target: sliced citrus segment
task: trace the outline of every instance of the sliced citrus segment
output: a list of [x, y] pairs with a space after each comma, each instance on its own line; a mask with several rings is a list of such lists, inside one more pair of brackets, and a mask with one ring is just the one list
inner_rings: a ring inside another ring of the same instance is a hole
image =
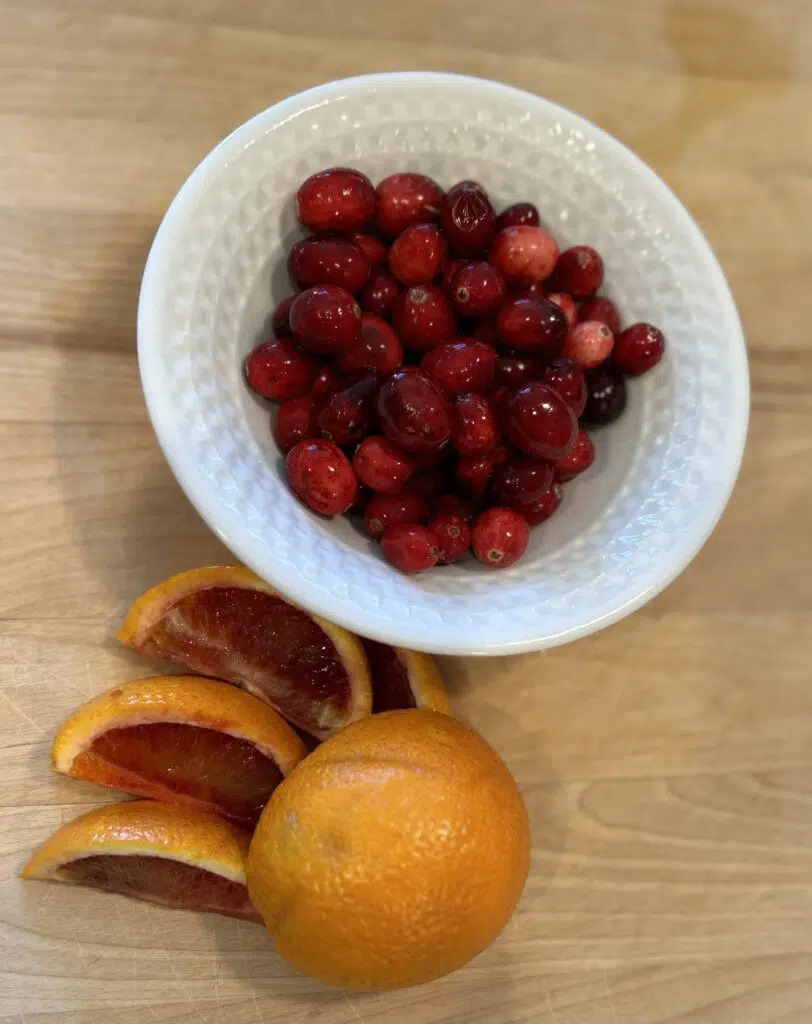
[[372, 700], [367, 662], [358, 637], [289, 603], [271, 587], [246, 568], [218, 566], [187, 571], [164, 581], [138, 599], [128, 613], [119, 634], [120, 640], [144, 654], [180, 663], [194, 671], [236, 684], [278, 710], [286, 719], [321, 740], [371, 712]]
[[362, 638], [363, 645], [369, 663], [373, 695], [373, 713], [394, 710], [402, 710], [415, 708], [433, 710], [451, 714], [450, 703], [441, 676], [433, 659], [428, 655]]
[[218, 913], [258, 922], [260, 918], [249, 900], [245, 880], [245, 862], [251, 835], [220, 818], [188, 807], [173, 806], [152, 801], [128, 801], [94, 810], [63, 826], [39, 848], [21, 872], [22, 878], [65, 882], [83, 885], [173, 907]]
[[270, 707], [250, 695], [224, 683], [194, 676], [163, 676], [132, 681], [101, 695], [76, 711], [58, 730], [52, 748], [52, 765], [58, 772], [136, 795], [195, 806], [203, 810], [220, 813], [243, 825], [253, 826], [274, 789], [306, 754], [305, 746], [291, 727]]

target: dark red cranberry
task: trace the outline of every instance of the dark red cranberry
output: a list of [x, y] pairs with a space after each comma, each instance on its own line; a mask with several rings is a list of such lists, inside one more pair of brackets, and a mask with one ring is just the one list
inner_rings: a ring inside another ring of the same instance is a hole
[[364, 437], [375, 426], [376, 414], [375, 410], [377, 394], [380, 384], [380, 375], [370, 372], [363, 372], [356, 380], [331, 396], [318, 415], [318, 425], [323, 436], [340, 446], [352, 443]]
[[364, 369], [373, 370], [383, 374], [387, 374], [401, 365], [403, 361], [403, 348], [393, 328], [382, 318], [374, 314], [364, 313], [361, 318], [361, 333], [359, 341], [339, 356], [339, 366], [343, 373]]
[[359, 231], [374, 218], [376, 206], [375, 190], [368, 178], [356, 170], [345, 168], [332, 168], [315, 174], [304, 181], [297, 192], [296, 201], [297, 216], [304, 226], [314, 232], [350, 232]]
[[448, 493], [439, 496], [433, 503], [435, 516], [449, 516], [462, 518], [470, 526], [473, 522], [476, 512], [476, 507], [472, 501], [462, 498], [455, 494]]
[[606, 425], [618, 419], [626, 407], [627, 396], [625, 379], [621, 371], [608, 362], [586, 373], [588, 396], [582, 419], [587, 425], [596, 426]]
[[580, 427], [576, 442], [567, 455], [562, 459], [557, 461], [554, 467], [555, 481], [559, 483], [568, 482], [588, 469], [594, 463], [595, 451], [591, 439], [584, 429]]
[[508, 391], [500, 411], [503, 417], [503, 427], [509, 439], [525, 453], [536, 459], [555, 461], [564, 457], [575, 443], [578, 429], [577, 420], [572, 410], [558, 393], [547, 385], [537, 381], [532, 381], [515, 390]]
[[384, 318], [390, 317], [396, 300], [401, 291], [400, 287], [394, 277], [386, 270], [373, 271], [360, 296], [360, 305], [364, 312], [373, 313]]
[[654, 367], [662, 358], [665, 348], [665, 337], [657, 327], [647, 323], [638, 323], [628, 328], [617, 337], [613, 354], [613, 362], [623, 373], [633, 376], [641, 375]]
[[367, 504], [364, 511], [365, 525], [370, 535], [375, 538], [380, 538], [387, 529], [392, 526], [411, 523], [427, 523], [429, 516], [429, 509], [424, 499], [411, 490], [406, 490], [394, 495], [376, 495]]
[[365, 254], [369, 260], [372, 271], [375, 271], [386, 266], [388, 258], [388, 249], [380, 240], [371, 234], [363, 233], [355, 233], [351, 235], [351, 239]]
[[409, 483], [409, 489], [420, 495], [430, 505], [443, 493], [449, 489], [450, 482], [447, 469], [443, 466], [434, 466], [436, 467], [421, 470], [415, 473]]
[[598, 321], [606, 324], [615, 336], [619, 335], [621, 328], [621, 323], [619, 314], [614, 304], [610, 299], [603, 297], [595, 297], [584, 302], [580, 308], [579, 315], [579, 321]]
[[297, 287], [304, 289], [317, 285], [333, 284], [341, 287], [352, 293], [359, 291], [369, 278], [371, 266], [366, 254], [349, 239], [331, 235], [317, 235], [304, 239], [292, 247], [288, 260], [288, 270], [292, 281]]
[[585, 378], [583, 373], [572, 360], [566, 357], [561, 357], [554, 360], [547, 365], [539, 376], [540, 380], [557, 392], [571, 408], [576, 417], [580, 417], [585, 407], [587, 399], [587, 387]]
[[433, 531], [438, 540], [439, 556], [438, 560], [439, 564], [450, 564], [462, 558], [470, 548], [471, 540], [471, 530], [463, 518], [452, 515], [438, 515], [429, 521], [428, 528]]
[[559, 354], [567, 338], [568, 324], [566, 316], [559, 306], [545, 298], [529, 296], [520, 296], [507, 300], [500, 311], [497, 320], [497, 329], [500, 337], [504, 344], [514, 349], [537, 352], [551, 357]]
[[318, 363], [312, 356], [302, 351], [290, 338], [274, 338], [257, 345], [246, 359], [244, 367], [246, 381], [251, 389], [264, 398], [275, 399], [295, 398], [307, 394], [318, 371]]
[[384, 437], [374, 436], [363, 439], [354, 453], [352, 462], [356, 475], [361, 482], [377, 493], [389, 495], [396, 494], [402, 490], [414, 471], [414, 466], [409, 458]]
[[516, 563], [525, 552], [529, 539], [529, 527], [525, 519], [517, 512], [508, 508], [493, 507], [482, 513], [475, 523], [472, 536], [474, 553], [481, 563], [491, 568], [506, 568]]
[[404, 285], [428, 284], [441, 273], [448, 257], [448, 243], [437, 225], [433, 224], [415, 224], [405, 229], [393, 242], [389, 252], [389, 264], [392, 274]]
[[490, 249], [489, 260], [501, 273], [510, 285], [524, 288], [545, 280], [552, 273], [559, 255], [559, 248], [554, 238], [542, 228], [529, 226], [507, 227], [497, 234]]
[[451, 188], [444, 198], [441, 210], [441, 223], [454, 254], [463, 257], [479, 256], [485, 252], [495, 231], [496, 216], [487, 194], [480, 186], [471, 182], [461, 182]]
[[546, 297], [552, 302], [559, 306], [566, 315], [570, 330], [578, 322], [578, 309], [574, 300], [566, 293], [555, 292], [550, 294]]
[[350, 292], [336, 285], [325, 285], [310, 288], [300, 293], [291, 306], [290, 321], [294, 336], [301, 345], [311, 351], [326, 354], [335, 354], [348, 348], [360, 338], [360, 308]]
[[411, 225], [423, 222], [438, 221], [444, 194], [440, 186], [431, 179], [421, 174], [409, 172], [392, 175], [381, 181], [377, 188], [377, 223], [380, 230], [389, 237], [395, 237]]
[[309, 396], [317, 408], [321, 408], [332, 395], [343, 388], [343, 379], [336, 369], [329, 364], [325, 364], [321, 368], [310, 389]]
[[319, 431], [317, 420], [317, 409], [311, 397], [299, 397], [285, 400], [278, 407], [273, 430], [274, 437], [281, 451], [286, 453], [299, 441], [310, 438], [318, 437]]
[[451, 258], [446, 264], [442, 278], [441, 286], [446, 293], [453, 299], [453, 290], [454, 280], [458, 271], [463, 267], [467, 265], [468, 261], [460, 258]]
[[462, 393], [455, 396], [452, 406], [452, 431], [451, 438], [453, 446], [461, 456], [481, 455], [493, 450], [499, 442], [501, 434], [494, 409], [485, 395], [469, 393]]
[[447, 394], [451, 395], [463, 392], [474, 392], [485, 393], [491, 390], [494, 383], [497, 359], [495, 350], [483, 342], [475, 340], [459, 339], [443, 343], [430, 351], [421, 360], [421, 368], [433, 378]]
[[553, 464], [536, 460], [523, 455], [515, 454], [496, 467], [490, 482], [490, 495], [495, 504], [512, 507], [532, 503], [548, 490], [553, 481]]
[[535, 501], [515, 508], [523, 517], [531, 527], [538, 525], [550, 518], [557, 510], [561, 503], [563, 496], [563, 490], [558, 484], [554, 483], [551, 487]]
[[498, 217], [496, 223], [496, 231], [499, 232], [508, 227], [523, 226], [540, 226], [540, 217], [538, 209], [530, 202], [520, 202], [507, 207]]
[[485, 497], [490, 481], [495, 469], [508, 456], [507, 449], [497, 448], [483, 455], [473, 455], [461, 457], [457, 463], [455, 470], [457, 480], [463, 489], [474, 501], [481, 502]]
[[499, 355], [496, 366], [496, 385], [501, 386], [518, 386], [531, 380], [540, 378], [544, 369], [545, 363], [543, 359], [528, 352], [515, 352]]
[[574, 246], [561, 254], [552, 277], [553, 290], [569, 293], [574, 299], [585, 299], [595, 294], [604, 281], [604, 265], [602, 259], [596, 250], [588, 246]]
[[330, 441], [321, 439], [306, 439], [298, 442], [288, 453], [285, 461], [288, 480], [292, 489], [309, 508], [323, 515], [332, 516], [343, 514], [350, 508], [356, 497], [357, 482], [349, 461], [342, 451]]
[[379, 392], [377, 403], [378, 413], [383, 431], [392, 442], [406, 452], [418, 454], [439, 449], [451, 435], [451, 414], [448, 400], [436, 382], [417, 367], [403, 367], [395, 371], [386, 379]]
[[504, 279], [498, 270], [485, 261], [467, 263], [458, 271], [453, 283], [453, 297], [458, 310], [462, 315], [470, 317], [482, 317], [495, 312], [501, 305], [505, 295], [506, 287]]
[[451, 301], [441, 288], [434, 285], [420, 285], [408, 288], [399, 296], [394, 305], [392, 315], [393, 325], [403, 344], [408, 348], [423, 352], [428, 351], [456, 335], [456, 317]]
[[563, 354], [571, 359], [583, 370], [587, 370], [602, 364], [611, 354], [615, 344], [614, 336], [606, 324], [596, 321], [584, 321], [576, 325], [570, 332], [565, 343]]
[[272, 316], [272, 330], [275, 337], [290, 337], [292, 334], [290, 323], [290, 310], [297, 295], [290, 295], [282, 300], [275, 309]]
[[422, 572], [436, 565], [439, 557], [439, 548], [438, 539], [432, 530], [425, 526], [414, 524], [404, 524], [388, 528], [381, 538], [382, 551], [387, 561], [402, 572], [412, 574]]

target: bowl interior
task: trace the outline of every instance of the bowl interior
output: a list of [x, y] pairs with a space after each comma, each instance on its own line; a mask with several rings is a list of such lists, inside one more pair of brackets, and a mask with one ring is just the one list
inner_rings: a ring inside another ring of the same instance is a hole
[[[683, 209], [648, 169], [596, 127], [542, 100], [490, 83], [439, 75], [392, 75], [335, 83], [282, 103], [241, 128], [205, 161], [178, 196], [159, 234], [145, 277], [139, 321], [139, 347], [147, 399], [156, 429], [173, 468], [198, 509], [239, 557], [295, 600], [362, 633], [425, 650], [492, 653], [546, 646], [590, 631], [638, 605], [677, 574], [700, 546], [722, 510], [738, 468], [747, 416], [747, 380], [740, 329], [728, 288], [706, 243]], [[376, 547], [350, 519], [323, 520], [304, 509], [287, 490], [269, 426], [269, 408], [249, 393], [240, 379], [242, 358], [263, 334], [272, 305], [291, 291], [284, 263], [291, 244], [301, 236], [292, 204], [297, 185], [314, 170], [336, 165], [354, 166], [376, 180], [401, 169], [421, 170], [447, 186], [465, 177], [484, 183], [498, 208], [521, 199], [532, 200], [563, 247], [583, 241], [600, 249], [606, 264], [606, 293], [616, 302], [626, 323], [649, 319], [663, 328], [669, 341], [668, 357], [652, 374], [630, 383], [628, 410], [617, 423], [594, 433], [597, 456], [593, 469], [568, 487], [560, 513], [533, 533], [527, 555], [513, 568], [495, 573], [470, 560], [409, 579], [384, 565]]]

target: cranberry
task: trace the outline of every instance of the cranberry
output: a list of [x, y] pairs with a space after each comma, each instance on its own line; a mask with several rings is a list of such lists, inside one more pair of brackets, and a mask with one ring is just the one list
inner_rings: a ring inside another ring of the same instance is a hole
[[394, 330], [384, 319], [374, 314], [364, 313], [361, 318], [361, 335], [359, 341], [339, 356], [339, 366], [342, 372], [347, 372], [364, 369], [373, 370], [383, 374], [389, 373], [403, 363], [403, 348]]
[[350, 240], [339, 236], [317, 235], [305, 239], [293, 246], [288, 259], [288, 269], [291, 279], [297, 287], [304, 289], [316, 285], [333, 284], [344, 288], [351, 293], [357, 292], [363, 287], [370, 275], [370, 263], [364, 252]]
[[552, 356], [559, 354], [566, 340], [568, 332], [568, 325], [566, 316], [559, 306], [545, 298], [530, 296], [520, 296], [507, 300], [500, 311], [497, 320], [497, 330], [502, 341], [509, 347], [525, 351], [536, 351]]
[[385, 318], [391, 315], [396, 300], [401, 290], [394, 277], [386, 270], [372, 271], [370, 278], [360, 296], [360, 305], [364, 312], [372, 313]]
[[477, 519], [473, 531], [473, 547], [476, 557], [484, 564], [491, 568], [506, 568], [518, 561], [526, 550], [529, 540], [529, 527], [525, 519], [517, 512], [506, 508], [494, 507], [487, 510]]
[[277, 338], [260, 343], [246, 358], [244, 369], [246, 380], [250, 388], [262, 397], [272, 399], [285, 399], [306, 395], [318, 371], [318, 363], [313, 357], [304, 352], [289, 338]]
[[388, 562], [403, 572], [411, 574], [422, 572], [436, 565], [439, 557], [439, 546], [438, 539], [432, 530], [425, 526], [414, 524], [405, 524], [389, 527], [380, 539], [384, 556]]
[[286, 453], [299, 441], [318, 436], [317, 409], [312, 399], [308, 397], [289, 398], [282, 402], [278, 408], [274, 426], [274, 437], [281, 451]]
[[372, 271], [375, 271], [386, 266], [388, 258], [388, 251], [386, 246], [377, 238], [372, 235], [364, 233], [355, 233], [351, 235], [351, 241], [362, 250], [369, 260]]
[[536, 282], [544, 281], [552, 272], [559, 254], [559, 249], [555, 239], [542, 228], [526, 225], [506, 228], [498, 233], [494, 239], [490, 251], [489, 260], [503, 275], [510, 285], [523, 287], [531, 286]]
[[556, 292], [548, 295], [549, 301], [553, 302], [561, 308], [567, 318], [569, 327], [572, 328], [578, 320], [578, 310], [575, 302], [569, 294]]
[[616, 366], [626, 374], [633, 376], [641, 375], [655, 366], [662, 358], [665, 347], [665, 337], [657, 327], [647, 323], [638, 323], [628, 328], [617, 337], [613, 354], [613, 360]]
[[402, 490], [414, 470], [412, 462], [385, 437], [375, 436], [364, 439], [356, 450], [352, 462], [356, 475], [361, 482], [377, 493], [389, 495], [396, 494]]
[[364, 372], [354, 381], [332, 395], [318, 414], [318, 425], [323, 436], [341, 447], [359, 440], [371, 430], [375, 423], [375, 405], [380, 382], [379, 375], [371, 372]]
[[586, 321], [577, 324], [569, 333], [562, 353], [571, 359], [584, 370], [593, 368], [606, 360], [612, 352], [614, 345], [614, 336], [606, 324], [595, 321]]
[[489, 345], [493, 346], [497, 344], [498, 338], [498, 334], [496, 324], [496, 318], [483, 320], [478, 323], [474, 331], [474, 337], [478, 340], [482, 341]]
[[373, 496], [374, 492], [366, 486], [359, 483], [356, 493], [356, 497], [348, 511], [351, 514], [363, 514], [366, 507]]
[[596, 321], [604, 323], [608, 326], [615, 336], [620, 333], [621, 323], [619, 314], [614, 304], [610, 299], [603, 297], [595, 297], [584, 302], [579, 311], [579, 321]]
[[342, 379], [337, 370], [329, 364], [324, 364], [311, 385], [309, 396], [317, 407], [322, 407], [333, 394], [341, 389], [343, 384]]
[[317, 353], [332, 354], [348, 349], [360, 337], [360, 322], [361, 310], [350, 292], [335, 285], [324, 285], [310, 288], [300, 293], [291, 307], [290, 320], [294, 336], [306, 348]]
[[475, 340], [459, 339], [446, 342], [433, 349], [423, 357], [420, 364], [421, 368], [433, 378], [447, 394], [452, 395], [463, 391], [484, 392], [490, 391], [494, 384], [497, 359], [495, 350], [483, 342]]
[[299, 188], [296, 198], [297, 217], [304, 226], [314, 232], [337, 231], [351, 232], [360, 230], [374, 218], [376, 206], [375, 190], [368, 178], [356, 170], [345, 168], [333, 168], [312, 175]]
[[437, 466], [432, 468], [421, 470], [412, 477], [408, 488], [418, 494], [430, 505], [443, 493], [449, 489], [450, 483], [447, 469], [442, 466]]
[[444, 291], [453, 299], [453, 288], [456, 275], [458, 271], [467, 265], [468, 261], [460, 258], [453, 258], [447, 261], [443, 274], [441, 285]]
[[456, 466], [456, 478], [466, 493], [476, 501], [483, 501], [495, 469], [507, 456], [507, 450], [498, 447], [487, 454], [465, 456], [459, 459]]
[[377, 187], [377, 224], [381, 231], [389, 237], [395, 237], [413, 224], [438, 220], [444, 194], [442, 189], [435, 181], [421, 174], [410, 172], [393, 174], [382, 181]]
[[582, 419], [587, 425], [598, 426], [606, 425], [616, 420], [624, 411], [627, 399], [625, 376], [615, 367], [607, 362], [586, 374], [588, 396]]
[[496, 384], [500, 386], [517, 386], [540, 377], [544, 368], [544, 363], [541, 358], [528, 352], [517, 352], [500, 355], [497, 360], [496, 369]]
[[428, 351], [444, 341], [454, 336], [456, 332], [456, 316], [450, 300], [440, 287], [432, 285], [422, 285], [408, 288], [399, 296], [394, 305], [392, 316], [394, 327], [404, 345], [418, 351]]
[[439, 555], [438, 560], [439, 564], [449, 564], [459, 560], [466, 554], [470, 547], [471, 541], [471, 530], [463, 518], [453, 515], [439, 515], [429, 521], [428, 528], [434, 532], [438, 542]]
[[533, 381], [507, 393], [502, 408], [504, 419], [503, 426], [510, 440], [524, 452], [534, 458], [556, 460], [563, 458], [575, 442], [578, 428], [577, 420], [572, 410], [558, 393], [541, 382]]
[[434, 502], [434, 511], [436, 516], [447, 516], [460, 518], [471, 526], [476, 513], [476, 507], [472, 501], [462, 498], [455, 494], [448, 493], [439, 496]]
[[354, 502], [356, 496], [357, 482], [349, 461], [342, 451], [330, 441], [321, 439], [307, 439], [297, 442], [287, 455], [285, 462], [290, 486], [300, 499], [311, 509], [324, 515], [333, 516], [346, 512]]
[[441, 208], [441, 223], [455, 255], [464, 257], [477, 256], [486, 250], [494, 233], [496, 216], [486, 192], [475, 182], [465, 181], [453, 186], [446, 195]]
[[588, 469], [594, 463], [595, 453], [593, 444], [589, 436], [584, 429], [580, 427], [576, 442], [568, 454], [563, 459], [556, 461], [554, 469], [555, 481], [559, 483], [568, 482]]
[[496, 467], [490, 482], [491, 497], [497, 505], [516, 506], [531, 503], [536, 500], [549, 489], [553, 481], [553, 465], [547, 462], [543, 462], [518, 454], [510, 457]]
[[539, 376], [540, 380], [558, 393], [571, 408], [576, 417], [580, 417], [585, 407], [587, 399], [587, 387], [585, 378], [583, 373], [572, 360], [566, 357], [562, 357], [551, 361]]
[[406, 452], [418, 454], [438, 449], [447, 441], [451, 433], [451, 415], [448, 401], [437, 383], [420, 369], [413, 367], [404, 367], [393, 372], [386, 380], [380, 390], [377, 403], [378, 412], [383, 430], [387, 437]]
[[292, 333], [289, 316], [292, 305], [297, 295], [290, 295], [282, 300], [277, 306], [273, 313], [271, 323], [273, 333], [275, 337], [290, 337]]
[[493, 450], [499, 442], [500, 432], [495, 412], [486, 396], [472, 393], [463, 393], [455, 396], [452, 408], [453, 412], [452, 444], [461, 456], [480, 455]]
[[426, 523], [429, 517], [429, 510], [424, 499], [413, 491], [407, 490], [394, 495], [375, 495], [365, 507], [364, 514], [366, 528], [372, 537], [378, 538], [391, 526], [413, 523]]
[[505, 281], [498, 270], [485, 261], [465, 264], [458, 272], [453, 282], [453, 298], [458, 310], [465, 316], [474, 317], [482, 317], [494, 312], [499, 308], [503, 301], [506, 289]]
[[558, 484], [554, 483], [551, 487], [535, 501], [516, 507], [518, 511], [531, 527], [538, 525], [550, 518], [557, 510], [561, 503], [563, 496], [563, 490]]
[[569, 293], [574, 299], [583, 299], [592, 296], [600, 287], [604, 279], [604, 265], [602, 259], [596, 250], [588, 246], [575, 246], [562, 253], [553, 273], [552, 283], [555, 290]]
[[389, 252], [389, 264], [391, 272], [399, 281], [408, 286], [429, 283], [441, 273], [448, 257], [448, 243], [439, 228], [434, 224], [416, 224], [405, 229], [393, 242]]
[[532, 226], [536, 227], [540, 225], [540, 215], [536, 206], [528, 202], [520, 202], [507, 207], [498, 217], [496, 223], [496, 231], [499, 232], [508, 227], [523, 226]]

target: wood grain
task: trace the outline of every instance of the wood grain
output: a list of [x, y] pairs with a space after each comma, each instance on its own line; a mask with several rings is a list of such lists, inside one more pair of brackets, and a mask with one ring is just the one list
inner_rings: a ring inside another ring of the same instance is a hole
[[[807, 1024], [812, 1017], [812, 571], [812, 349], [812, 231], [812, 11], [807, 0], [581, 0], [531, 5], [524, 0], [410, 0], [409, 4], [262, 0], [0, 0], [0, 522], [0, 1021], [4, 1024], [211, 1023], [358, 1024]], [[647, 609], [599, 635], [541, 656], [443, 663], [459, 714], [484, 732], [510, 763], [526, 796], [535, 828], [532, 871], [522, 906], [502, 939], [469, 968], [428, 988], [389, 995], [347, 997], [298, 978], [275, 957], [262, 930], [236, 922], [176, 913], [100, 895], [19, 882], [15, 875], [30, 849], [65, 819], [111, 797], [95, 788], [53, 777], [46, 762], [53, 729], [78, 701], [151, 668], [115, 644], [114, 627], [135, 594], [173, 571], [226, 557], [175, 485], [147, 425], [135, 359], [135, 308], [145, 255], [162, 213], [190, 169], [220, 137], [253, 113], [295, 90], [345, 74], [416, 67], [440, 68], [498, 78], [549, 96], [589, 116], [640, 152], [677, 191], [706, 230], [731, 280], [747, 331], [753, 378], [753, 420], [741, 481], [718, 531], [689, 570]]]

